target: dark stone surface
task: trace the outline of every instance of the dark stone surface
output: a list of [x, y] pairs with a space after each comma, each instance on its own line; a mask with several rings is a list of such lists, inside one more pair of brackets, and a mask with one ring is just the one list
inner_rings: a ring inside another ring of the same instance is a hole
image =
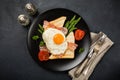
[[[115, 43], [113, 47], [110, 49], [97, 66], [94, 71], [90, 78], [90, 80], [120, 80], [120, 54], [120, 36], [119, 38], [120, 32], [120, 14], [120, 0], [1, 0], [0, 5], [0, 55], [0, 80], [71, 80], [70, 78], [67, 74], [67, 72], [54, 72], [48, 71], [42, 68], [36, 64], [29, 54], [27, 47], [26, 41], [28, 29], [21, 26], [17, 21], [17, 16], [22, 13], [27, 14], [24, 9], [24, 5], [29, 2], [32, 2], [38, 9], [40, 13], [49, 9], [56, 8], [66, 8], [74, 11], [81, 15], [89, 26], [90, 30], [96, 32], [102, 31], [108, 35]], [[32, 22], [33, 18], [34, 17], [30, 17]]]

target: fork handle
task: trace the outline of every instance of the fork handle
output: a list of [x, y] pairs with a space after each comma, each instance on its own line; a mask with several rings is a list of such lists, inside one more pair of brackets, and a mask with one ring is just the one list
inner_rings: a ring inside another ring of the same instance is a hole
[[98, 53], [93, 53], [92, 57], [88, 62], [83, 71], [82, 70], [83, 75], [86, 75], [89, 70], [90, 67], [96, 57], [96, 54]]
[[89, 60], [89, 58], [88, 58], [86, 59], [82, 62], [82, 63], [76, 70], [74, 73], [74, 75], [76, 78], [79, 77], [80, 74], [85, 67], [85, 66]]
[[80, 77], [78, 76], [82, 73], [80, 72], [83, 72], [84, 69], [86, 64], [88, 63], [90, 59], [93, 54], [91, 53], [93, 53], [93, 49], [91, 49], [90, 52], [87, 57], [75, 71], [74, 74], [75, 77]]

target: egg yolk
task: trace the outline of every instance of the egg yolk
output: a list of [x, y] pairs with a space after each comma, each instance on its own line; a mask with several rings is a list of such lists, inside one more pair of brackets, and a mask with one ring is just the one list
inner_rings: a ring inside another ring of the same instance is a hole
[[64, 39], [63, 35], [59, 34], [55, 34], [53, 38], [53, 39], [56, 44], [61, 44], [64, 40]]

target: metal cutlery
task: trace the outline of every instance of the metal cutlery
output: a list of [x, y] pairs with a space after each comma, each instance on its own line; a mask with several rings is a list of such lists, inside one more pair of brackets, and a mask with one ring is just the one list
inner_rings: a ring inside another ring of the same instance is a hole
[[91, 62], [84, 70], [82, 74], [85, 76], [86, 76], [88, 72], [92, 65], [92, 64], [96, 58], [97, 57], [102, 53], [105, 51], [106, 51], [112, 46], [110, 45], [109, 45], [97, 55], [95, 55], [97, 56], [93, 58], [93, 62], [92, 60]]
[[[88, 65], [88, 63], [89, 65], [91, 61], [89, 60], [94, 56], [93, 53], [94, 51], [98, 52], [97, 48], [95, 51], [95, 48], [96, 44], [102, 45], [104, 42], [104, 40], [106, 36], [105, 37], [104, 33], [100, 32], [98, 35], [97, 37], [96, 35], [96, 38], [92, 43], [91, 47], [89, 51], [89, 53], [87, 57], [81, 65], [82, 66], [78, 67], [74, 73], [75, 77], [79, 77], [79, 76], [84, 70]], [[86, 75], [86, 72], [85, 73]]]

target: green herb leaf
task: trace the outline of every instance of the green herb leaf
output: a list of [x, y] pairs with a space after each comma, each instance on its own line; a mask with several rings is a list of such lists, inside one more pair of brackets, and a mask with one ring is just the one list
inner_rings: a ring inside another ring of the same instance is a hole
[[36, 35], [31, 38], [34, 40], [36, 40], [40, 38], [38, 37], [40, 36]]
[[80, 48], [79, 50], [79, 54], [80, 53], [84, 52], [84, 48]]
[[42, 34], [43, 33], [39, 28], [38, 31], [39, 32]]
[[42, 34], [44, 32], [44, 28], [39, 24], [38, 23], [39, 28], [38, 31]]
[[43, 27], [39, 24], [38, 25], [39, 27], [42, 32], [44, 31]]
[[45, 45], [44, 41], [40, 41], [39, 47], [40, 46], [44, 46]]

